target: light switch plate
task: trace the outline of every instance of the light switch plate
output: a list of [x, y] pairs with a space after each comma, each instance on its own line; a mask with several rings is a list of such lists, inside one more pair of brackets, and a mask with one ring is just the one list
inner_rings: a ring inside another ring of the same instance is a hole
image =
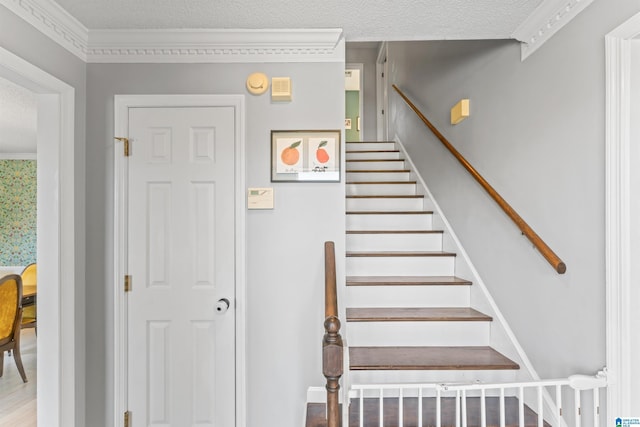
[[274, 209], [274, 188], [248, 188], [247, 195], [247, 209]]

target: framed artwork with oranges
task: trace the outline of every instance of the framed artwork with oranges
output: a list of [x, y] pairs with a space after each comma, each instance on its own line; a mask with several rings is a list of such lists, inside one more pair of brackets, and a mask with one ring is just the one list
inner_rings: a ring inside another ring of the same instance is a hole
[[271, 182], [340, 182], [340, 148], [341, 130], [271, 130]]

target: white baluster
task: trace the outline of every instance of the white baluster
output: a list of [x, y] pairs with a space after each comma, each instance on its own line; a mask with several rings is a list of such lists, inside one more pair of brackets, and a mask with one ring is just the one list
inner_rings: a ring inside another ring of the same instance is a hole
[[561, 419], [563, 415], [562, 406], [562, 389], [561, 385], [556, 385], [556, 406], [558, 411], [558, 415]]
[[520, 386], [519, 391], [519, 405], [518, 403], [519, 409], [519, 427], [525, 427], [524, 420], [524, 388]]
[[360, 390], [359, 402], [360, 406], [359, 407], [359, 425], [360, 427], [364, 427], [364, 388]]
[[418, 427], [423, 427], [423, 390], [421, 386], [418, 390]]
[[457, 390], [456, 393], [455, 405], [456, 405], [455, 413], [456, 423], [456, 427], [461, 427], [460, 424], [460, 418], [461, 420], [460, 411], [460, 390]]
[[581, 393], [579, 389], [575, 389], [574, 391], [575, 397], [575, 425], [576, 427], [580, 427], [581, 425]]
[[544, 427], [543, 408], [544, 407], [543, 402], [543, 391], [542, 386], [538, 386], [537, 389], [538, 412], [538, 427]]
[[384, 427], [383, 424], [383, 388], [380, 388], [379, 401], [379, 427]]
[[504, 389], [502, 386], [500, 389], [500, 427], [505, 427], [505, 394]]
[[593, 395], [594, 407], [593, 411], [594, 415], [594, 421], [593, 426], [595, 427], [599, 427], [599, 400], [600, 402], [599, 389], [594, 387], [593, 391]]
[[481, 391], [481, 427], [487, 427], [486, 412], [486, 390], [483, 388]]
[[467, 427], [467, 419], [466, 390], [463, 390], [461, 399], [463, 400], [461, 401], [462, 407], [462, 416], [461, 414], [462, 420], [462, 427]]
[[441, 412], [441, 393], [440, 389], [436, 389], [436, 427], [442, 427]]
[[399, 421], [399, 427], [404, 427], [403, 418], [403, 388], [399, 388], [399, 405], [398, 403], [399, 410], [399, 415], [398, 413]]

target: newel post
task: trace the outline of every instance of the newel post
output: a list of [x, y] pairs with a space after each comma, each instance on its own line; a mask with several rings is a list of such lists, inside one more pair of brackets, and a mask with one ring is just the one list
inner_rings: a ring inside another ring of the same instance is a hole
[[323, 340], [323, 374], [326, 379], [327, 401], [327, 427], [340, 427], [339, 392], [340, 387], [339, 381], [343, 373], [343, 344], [341, 335], [339, 334], [340, 324], [339, 318], [335, 316], [331, 316], [326, 318], [324, 323], [325, 333]]

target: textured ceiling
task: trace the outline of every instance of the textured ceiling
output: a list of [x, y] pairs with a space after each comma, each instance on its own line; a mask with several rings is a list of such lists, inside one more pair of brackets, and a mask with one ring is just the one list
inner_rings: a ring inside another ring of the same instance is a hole
[[[321, 2], [308, 0], [57, 0], [58, 4], [90, 30], [99, 29], [213, 29], [236, 28], [241, 29], [342, 28], [347, 41], [368, 41], [512, 38], [513, 33], [544, 0], [326, 0]], [[0, 79], [0, 153], [36, 152], [36, 103], [33, 95], [6, 81]]]
[[36, 146], [37, 105], [35, 96], [30, 92], [6, 80], [0, 78], [0, 154], [7, 153], [36, 153]]
[[272, 28], [343, 28], [346, 41], [444, 39], [510, 38], [515, 30], [543, 0], [326, 0], [321, 2], [308, 0], [58, 0], [59, 4], [89, 29], [163, 29], [174, 28], [187, 29], [232, 28], [249, 29]]

